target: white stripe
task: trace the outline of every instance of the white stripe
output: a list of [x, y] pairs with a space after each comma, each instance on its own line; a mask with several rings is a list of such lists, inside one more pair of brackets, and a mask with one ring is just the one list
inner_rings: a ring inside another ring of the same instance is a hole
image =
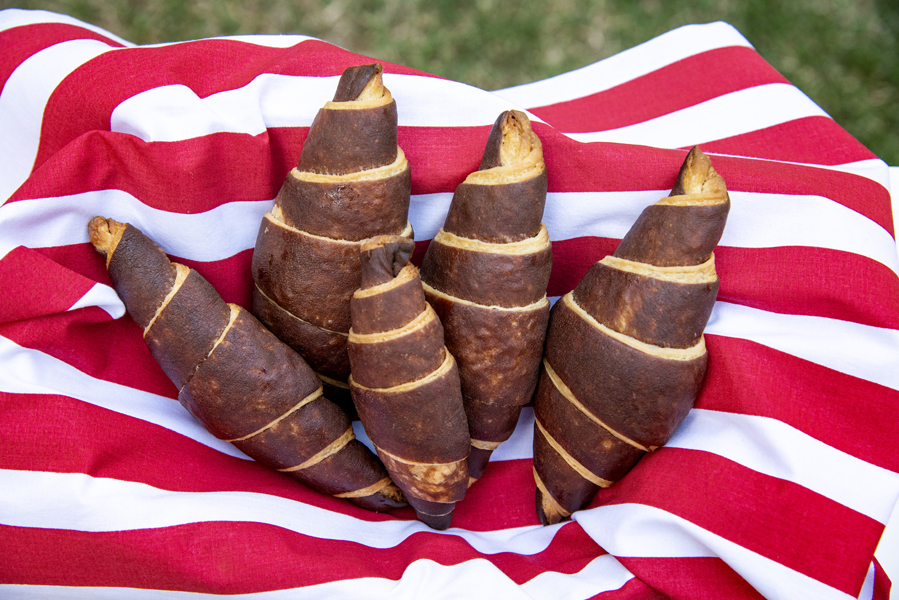
[[435, 532], [420, 522], [396, 520], [369, 522], [286, 498], [261, 493], [225, 491], [219, 492], [181, 492], [164, 490], [142, 483], [95, 477], [79, 473], [0, 470], [0, 523], [11, 526], [45, 528], [89, 532], [122, 531], [169, 527], [193, 523], [238, 521], [268, 524], [320, 539], [347, 541], [379, 549], [394, 548], [416, 533], [427, 532], [461, 538], [477, 551], [485, 554], [510, 553], [532, 555], [546, 550], [561, 525], [546, 527], [538, 525], [480, 532], [451, 528], [444, 532]]
[[767, 417], [694, 409], [666, 446], [709, 452], [728, 459], [762, 474], [793, 482], [880, 522], [887, 524], [899, 494], [899, 474], [866, 462], [830, 446], [782, 422]]
[[112, 411], [161, 426], [225, 454], [246, 459], [245, 455], [230, 444], [217, 439], [206, 431], [176, 400], [103, 380], [91, 377], [62, 361], [39, 351], [22, 347], [0, 335], [0, 364], [4, 365], [0, 372], [0, 391], [16, 394], [39, 394], [60, 395], [72, 398]]
[[124, 191], [110, 189], [64, 197], [20, 201], [4, 205], [0, 211], [0, 258], [19, 245], [33, 248], [88, 243], [87, 223], [95, 216], [99, 215], [134, 225], [170, 255], [205, 262], [225, 259], [253, 247], [263, 215], [271, 209], [274, 201], [246, 202], [228, 202], [206, 212], [193, 214], [174, 213], [151, 208]]
[[0, 32], [15, 27], [46, 23], [58, 23], [76, 26], [99, 34], [125, 46], [135, 46], [130, 42], [125, 40], [108, 31], [66, 15], [40, 10], [10, 9], [0, 11]]
[[[0, 213], [0, 258], [19, 245], [36, 248], [87, 242], [86, 222], [98, 214], [134, 224], [172, 256], [205, 262], [225, 259], [254, 246], [261, 217], [271, 208], [273, 201], [229, 202], [203, 213], [191, 214], [174, 213], [153, 209], [125, 192], [117, 190], [102, 190], [69, 196], [20, 201], [5, 205]], [[720, 245], [747, 248], [771, 248], [785, 246], [819, 247], [853, 253], [880, 262], [896, 273], [899, 269], [895, 241], [885, 229], [861, 214], [821, 196], [731, 192], [731, 212]], [[632, 192], [583, 192], [549, 193], [543, 219], [553, 241], [592, 236], [622, 239], [644, 208], [668, 193], [652, 190]], [[412, 196], [409, 217], [418, 240], [432, 239], [443, 223], [452, 195], [445, 193]]]
[[[694, 409], [665, 447], [699, 450], [723, 457], [759, 473], [792, 482], [886, 524], [899, 497], [899, 475], [838, 450], [785, 423], [767, 417]], [[533, 459], [533, 408], [526, 407], [510, 440], [501, 445], [493, 455], [490, 461]]]
[[583, 142], [610, 142], [652, 146], [662, 148], [682, 148], [755, 131], [805, 117], [816, 116], [830, 117], [819, 106], [797, 88], [789, 84], [777, 83], [757, 86], [726, 94], [646, 121], [615, 129], [586, 133], [566, 133], [570, 138]]
[[859, 600], [873, 600], [874, 591], [875, 569], [873, 561], [869, 569], [866, 578], [859, 596]]
[[732, 25], [721, 22], [702, 25], [689, 25], [675, 29], [644, 43], [582, 68], [540, 81], [494, 91], [514, 103], [531, 108], [559, 103], [597, 93], [622, 84], [694, 55], [715, 49], [733, 46], [753, 47]]
[[90, 60], [114, 48], [105, 43], [94, 40], [75, 40], [56, 44], [33, 55], [21, 63], [10, 76], [0, 94], [0, 144], [0, 204], [4, 203], [30, 175], [37, 154], [44, 109], [53, 91], [71, 72]]
[[[605, 554], [595, 559], [579, 572], [569, 575], [556, 572], [546, 572], [519, 586], [486, 559], [475, 559], [452, 565], [441, 565], [425, 558], [411, 562], [404, 572], [400, 581], [371, 577], [336, 581], [290, 589], [227, 595], [228, 600], [357, 599], [361, 598], [395, 600], [476, 598], [494, 600], [501, 598], [528, 600], [551, 598], [558, 600], [585, 600], [599, 593], [618, 589], [634, 577], [613, 556]], [[50, 597], [59, 600], [149, 600], [154, 599], [181, 600], [222, 598], [221, 594], [132, 588], [96, 587], [61, 587], [53, 586], [0, 584], [0, 596], [13, 600], [43, 600]]]
[[705, 331], [709, 334], [749, 340], [840, 372], [891, 388], [899, 390], [899, 331], [822, 317], [774, 313], [718, 300]]
[[109, 314], [112, 319], [116, 319], [122, 317], [126, 311], [125, 307], [121, 300], [112, 288], [104, 284], [96, 283], [78, 300], [67, 311], [71, 311], [90, 306], [97, 306]]
[[686, 520], [657, 508], [633, 504], [625, 504], [600, 507], [575, 513], [573, 517], [598, 544], [612, 554], [622, 557], [719, 557], [769, 600], [819, 599], [826, 600], [846, 600], [852, 597], [818, 581], [702, 528]]
[[[258, 135], [270, 127], [308, 127], [323, 104], [332, 99], [339, 77], [307, 77], [262, 73], [245, 86], [220, 92], [201, 98], [184, 85], [161, 86], [139, 93], [121, 102], [114, 110], [111, 117], [111, 131], [131, 134], [145, 141], [181, 141], [219, 132], [228, 132]], [[489, 92], [461, 83], [437, 78], [398, 74], [384, 74], [384, 81], [397, 103], [399, 126], [445, 127], [490, 126], [502, 111], [517, 107]]]

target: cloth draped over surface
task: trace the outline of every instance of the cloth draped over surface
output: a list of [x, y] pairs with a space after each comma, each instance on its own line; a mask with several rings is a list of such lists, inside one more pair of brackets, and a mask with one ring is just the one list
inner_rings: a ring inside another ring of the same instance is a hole
[[478, 166], [490, 126], [503, 109], [526, 110], [543, 144], [549, 187], [544, 220], [554, 247], [550, 300], [568, 293], [592, 264], [612, 252], [642, 209], [668, 193], [687, 150], [698, 143], [727, 183], [733, 207], [714, 261], [722, 284], [705, 336], [710, 358], [704, 390], [678, 434], [566, 523], [541, 528], [534, 509], [532, 462], [533, 412], [525, 408], [514, 436], [494, 453], [486, 472], [457, 506], [451, 530], [436, 533], [415, 520], [409, 508], [379, 515], [317, 493], [259, 465], [202, 429], [185, 411], [111, 287], [102, 259], [88, 243], [86, 223], [99, 214], [136, 225], [175, 259], [199, 271], [227, 301], [250, 307], [250, 263], [258, 226], [299, 154], [317, 108], [329, 100], [343, 68], [374, 60], [304, 36], [242, 36], [139, 47], [88, 24], [52, 12], [0, 10], [0, 457], [0, 596], [153, 598], [157, 593], [254, 594], [253, 598], [364, 597], [652, 598], [888, 598], [890, 581], [873, 554], [899, 494], [899, 312], [899, 272], [887, 166], [760, 57], [742, 34], [723, 22], [683, 27], [582, 69], [515, 88], [487, 91], [386, 62], [384, 80], [398, 104], [400, 144], [412, 166], [411, 222], [416, 236], [415, 263], [441, 226], [455, 187]]

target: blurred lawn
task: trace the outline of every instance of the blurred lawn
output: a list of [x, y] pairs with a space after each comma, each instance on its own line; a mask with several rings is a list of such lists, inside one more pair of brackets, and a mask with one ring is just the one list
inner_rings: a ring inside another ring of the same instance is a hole
[[37, 8], [68, 14], [106, 29], [134, 43], [142, 44], [235, 34], [290, 33], [312, 35], [358, 53], [402, 64], [490, 90], [533, 81], [585, 66], [682, 25], [722, 20], [736, 27], [777, 70], [806, 93], [848, 131], [889, 164], [899, 165], [899, 3], [895, 0], [811, 0], [793, 3], [771, 0], [696, 0], [686, 3], [657, 0], [523, 0], [514, 3], [495, 0], [378, 0], [314, 2], [305, 0], [0, 0], [0, 7]]

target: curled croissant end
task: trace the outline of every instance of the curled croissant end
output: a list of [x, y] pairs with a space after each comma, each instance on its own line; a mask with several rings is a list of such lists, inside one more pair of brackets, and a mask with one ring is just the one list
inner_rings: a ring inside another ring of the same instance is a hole
[[703, 334], [716, 299], [719, 284], [712, 253], [722, 235], [730, 205], [725, 185], [705, 154], [695, 147], [687, 156], [670, 196], [644, 209], [613, 255], [596, 262], [572, 292], [565, 295], [553, 306], [535, 401], [534, 469], [537, 513], [544, 524], [556, 523], [587, 504], [599, 488], [606, 487], [623, 477], [644, 454], [664, 445], [683, 422], [701, 391], [708, 359]]
[[547, 190], [546, 173], [540, 140], [532, 130], [526, 115], [518, 111], [507, 111], [498, 116], [487, 141], [480, 170], [470, 174], [456, 190], [443, 227], [433, 239], [423, 259], [421, 275], [427, 299], [443, 322], [447, 348], [458, 362], [471, 440], [468, 468], [473, 481], [482, 476], [493, 451], [513, 434], [522, 406], [530, 402], [536, 386], [550, 306], [546, 293], [552, 262], [551, 242], [542, 220]]
[[319, 110], [302, 150], [298, 165], [287, 176], [271, 212], [264, 216], [258, 233], [252, 267], [255, 285], [253, 311], [268, 327], [300, 353], [332, 390], [343, 390], [346, 409], [352, 410], [348, 390], [349, 362], [346, 351], [347, 336], [351, 325], [350, 298], [360, 286], [360, 245], [365, 239], [380, 235], [413, 235], [408, 215], [411, 187], [411, 169], [397, 141], [397, 106], [383, 82], [380, 63], [346, 68], [337, 86], [334, 98]]
[[98, 251], [107, 255], [108, 273], [129, 314], [143, 330], [144, 340], [156, 361], [178, 390], [178, 401], [214, 436], [232, 443], [256, 461], [283, 472], [323, 493], [347, 499], [367, 509], [382, 510], [405, 505], [402, 495], [374, 454], [355, 438], [347, 415], [323, 395], [321, 382], [299, 355], [272, 335], [257, 319], [237, 305], [225, 303], [214, 288], [198, 272], [169, 260], [159, 247], [135, 227], [98, 216], [88, 224], [90, 240]]
[[363, 243], [360, 255], [363, 285], [352, 298], [353, 327], [350, 332], [348, 348], [352, 369], [350, 387], [359, 417], [383, 462], [421, 521], [437, 530], [449, 528], [455, 503], [464, 497], [468, 482], [466, 460], [469, 450], [469, 439], [457, 368], [452, 355], [445, 350], [442, 324], [425, 300], [417, 268], [408, 262], [413, 248], [412, 240], [395, 236], [380, 236]]

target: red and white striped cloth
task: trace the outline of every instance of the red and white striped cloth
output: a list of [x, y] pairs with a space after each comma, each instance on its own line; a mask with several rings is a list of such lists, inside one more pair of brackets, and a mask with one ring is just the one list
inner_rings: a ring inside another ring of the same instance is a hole
[[447, 532], [427, 530], [408, 510], [378, 515], [317, 493], [257, 464], [204, 431], [174, 399], [177, 393], [152, 358], [109, 283], [102, 259], [87, 242], [86, 222], [98, 214], [133, 223], [172, 257], [200, 271], [228, 301], [250, 305], [249, 265], [258, 225], [299, 153], [315, 112], [330, 96], [344, 67], [373, 60], [304, 36], [233, 37], [138, 47], [95, 27], [52, 12], [0, 11], [0, 447], [0, 598], [199, 598], [222, 594], [261, 600], [288, 598], [496, 598], [613, 599], [888, 598], [891, 583], [873, 554], [899, 494], [899, 269], [886, 166], [766, 62], [732, 26], [721, 23], [683, 27], [596, 64], [547, 80], [493, 93], [385, 62], [385, 82], [398, 102], [400, 143], [413, 167], [412, 221], [420, 251], [441, 225], [454, 188], [478, 163], [489, 128], [502, 109], [527, 109], [543, 142], [550, 183], [545, 220], [555, 248], [550, 296], [569, 292], [592, 263], [613, 250], [643, 207], [668, 194], [686, 149], [699, 143], [728, 184], [733, 206], [716, 258], [722, 288], [705, 337], [711, 355], [707, 380], [698, 404], [674, 438], [567, 523], [541, 528], [536, 518], [531, 463], [532, 413], [527, 409], [513, 438], [496, 452], [484, 478], [470, 489]]

